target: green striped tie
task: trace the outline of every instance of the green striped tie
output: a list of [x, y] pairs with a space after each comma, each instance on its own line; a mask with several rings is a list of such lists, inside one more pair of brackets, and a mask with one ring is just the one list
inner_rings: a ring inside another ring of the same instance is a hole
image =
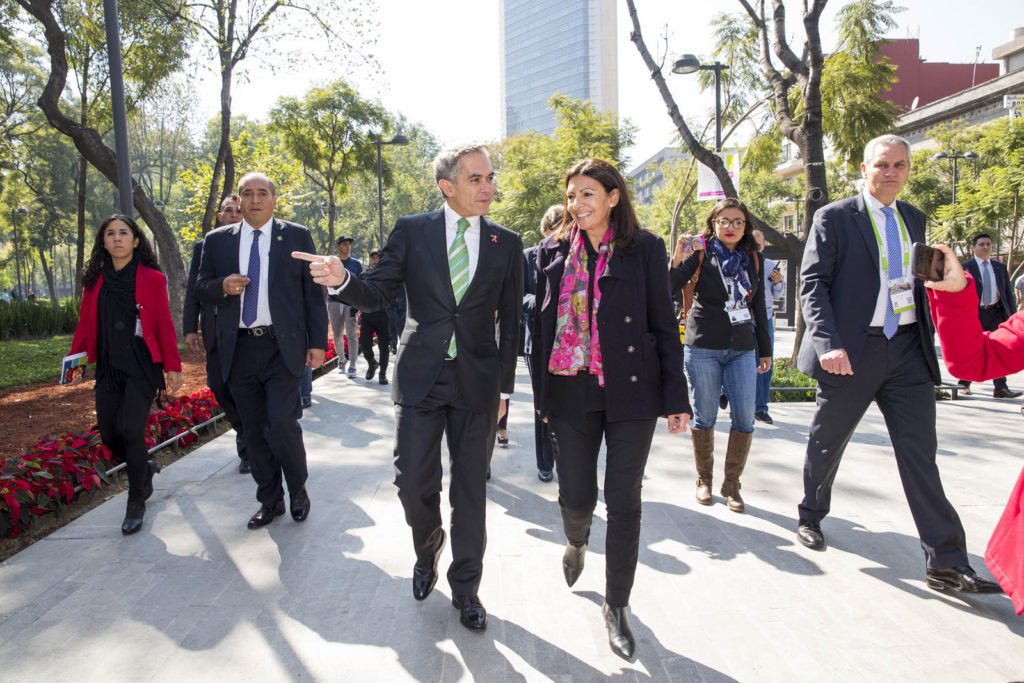
[[[468, 287], [469, 281], [469, 253], [464, 237], [465, 232], [470, 226], [469, 220], [460, 217], [457, 223], [457, 232], [454, 240], [448, 252], [448, 261], [453, 291], [456, 303], [460, 302]], [[449, 357], [456, 358], [456, 342], [454, 329], [449, 347]]]

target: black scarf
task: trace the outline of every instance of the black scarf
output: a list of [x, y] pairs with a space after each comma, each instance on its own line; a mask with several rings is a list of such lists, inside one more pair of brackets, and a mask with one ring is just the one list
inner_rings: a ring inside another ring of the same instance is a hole
[[125, 377], [133, 377], [147, 380], [156, 390], [162, 386], [162, 367], [154, 362], [143, 339], [135, 334], [138, 317], [136, 301], [136, 280], [138, 265], [137, 258], [133, 257], [130, 262], [119, 270], [114, 269], [111, 258], [105, 258], [103, 266], [103, 283], [98, 299], [98, 350], [97, 379], [106, 378], [119, 386], [123, 385]]

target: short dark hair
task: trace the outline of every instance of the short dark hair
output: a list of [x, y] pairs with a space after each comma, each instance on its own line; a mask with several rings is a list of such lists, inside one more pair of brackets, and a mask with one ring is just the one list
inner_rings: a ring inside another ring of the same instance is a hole
[[976, 234], [972, 239], [972, 246], [976, 246], [977, 242], [982, 239], [987, 238], [991, 241], [993, 241], [991, 235], [985, 232], [981, 232]]
[[373, 256], [377, 256], [379, 257], [381, 253], [379, 250], [375, 249], [371, 251], [370, 251], [368, 255], [368, 258], [372, 258]]

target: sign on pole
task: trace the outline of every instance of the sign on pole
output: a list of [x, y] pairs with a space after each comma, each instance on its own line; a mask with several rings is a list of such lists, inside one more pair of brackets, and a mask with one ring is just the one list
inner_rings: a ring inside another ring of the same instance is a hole
[[[702, 164], [698, 164], [698, 201], [722, 199], [726, 196], [717, 177], [712, 169]], [[739, 149], [718, 155], [723, 159], [729, 177], [739, 193], [740, 154]]]
[[1008, 110], [1011, 120], [1020, 117], [1024, 117], [1024, 94], [1015, 94], [1013, 95], [1004, 95], [1003, 104], [1004, 108]]

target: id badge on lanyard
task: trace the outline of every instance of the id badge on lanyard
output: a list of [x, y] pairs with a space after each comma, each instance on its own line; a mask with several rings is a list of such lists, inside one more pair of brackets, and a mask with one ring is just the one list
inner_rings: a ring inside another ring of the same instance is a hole
[[[909, 246], [910, 240], [901, 215], [897, 211], [896, 216], [900, 230], [902, 262], [901, 266], [902, 277], [888, 279], [888, 293], [894, 313], [900, 314], [914, 309], [913, 286], [913, 279], [907, 275], [909, 268], [909, 250], [903, 248], [905, 243]], [[881, 260], [882, 271], [888, 274], [888, 260], [887, 251], [883, 243], [871, 211], [867, 212], [878, 244]]]
[[[733, 326], [740, 325], [752, 322], [751, 314], [746, 302], [749, 294], [737, 281], [728, 281], [719, 269], [728, 297], [725, 307], [731, 323]], [[741, 297], [738, 301], [734, 295], [737, 288]]]

